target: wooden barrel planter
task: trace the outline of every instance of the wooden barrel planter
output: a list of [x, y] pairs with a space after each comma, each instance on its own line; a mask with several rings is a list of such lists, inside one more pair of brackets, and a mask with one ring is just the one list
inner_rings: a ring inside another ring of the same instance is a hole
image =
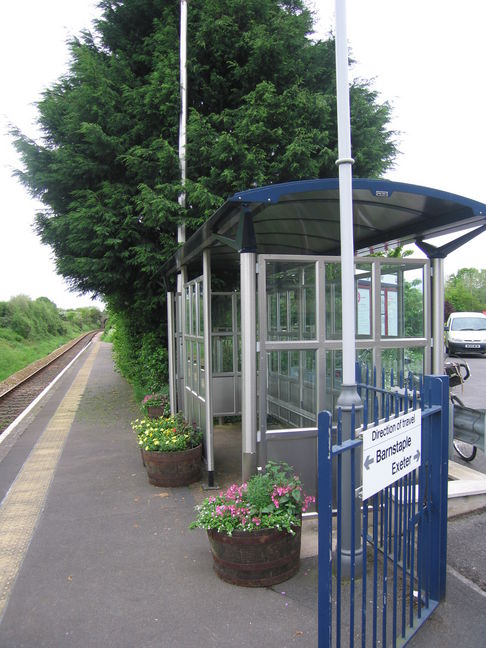
[[150, 483], [156, 486], [171, 487], [177, 487], [186, 486], [200, 480], [201, 476], [201, 466], [202, 446], [200, 445], [194, 448], [182, 451], [172, 452], [160, 452], [146, 451], [142, 448], [142, 459], [146, 468], [148, 477]]
[[151, 406], [147, 406], [146, 410], [147, 412], [147, 417], [150, 418], [158, 418], [164, 416], [165, 409], [165, 405], [155, 405]]
[[274, 529], [260, 529], [252, 532], [236, 531], [230, 536], [226, 533], [208, 529], [208, 534], [213, 560], [213, 566], [216, 573], [222, 580], [237, 585], [251, 587], [268, 587], [284, 581], [295, 575], [299, 569], [301, 541], [301, 527], [294, 527], [295, 535]]

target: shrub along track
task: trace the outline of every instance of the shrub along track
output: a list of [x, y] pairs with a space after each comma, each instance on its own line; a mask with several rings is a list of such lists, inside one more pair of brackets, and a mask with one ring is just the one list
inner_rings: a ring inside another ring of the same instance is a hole
[[47, 356], [29, 365], [0, 383], [0, 435], [36, 398], [92, 339], [99, 331], [91, 331], [62, 346]]

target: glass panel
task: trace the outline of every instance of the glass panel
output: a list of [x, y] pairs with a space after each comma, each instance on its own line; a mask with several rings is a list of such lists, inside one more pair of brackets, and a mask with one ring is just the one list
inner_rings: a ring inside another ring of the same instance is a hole
[[[372, 317], [373, 292], [372, 287], [371, 264], [357, 264], [355, 270], [355, 329], [357, 338], [369, 338], [373, 336]], [[326, 327], [326, 339], [336, 340], [342, 338], [342, 299], [341, 276], [341, 263], [325, 263], [325, 270]]]
[[199, 376], [199, 394], [205, 396], [205, 361], [204, 346], [203, 342], [198, 344], [199, 354], [199, 363], [200, 367]]
[[367, 338], [372, 337], [373, 333], [372, 320], [372, 310], [373, 298], [372, 281], [371, 264], [357, 264], [355, 271], [356, 316], [356, 338]]
[[188, 335], [190, 332], [190, 287], [186, 285], [185, 292], [185, 331]]
[[191, 346], [192, 346], [192, 370], [193, 374], [192, 381], [192, 389], [198, 394], [198, 368], [197, 347], [197, 343], [194, 341]]
[[193, 284], [191, 287], [191, 335], [196, 335], [197, 319], [196, 305], [197, 303], [196, 285]]
[[325, 263], [325, 298], [326, 308], [326, 339], [342, 339], [342, 306], [341, 283], [341, 267], [340, 263]]
[[233, 336], [213, 336], [213, 373], [233, 373]]
[[232, 332], [233, 328], [232, 315], [232, 295], [212, 295], [212, 328], [213, 332]]
[[199, 325], [197, 335], [203, 338], [204, 332], [204, 318], [203, 287], [203, 283], [202, 281], [198, 283], [199, 291], [198, 289], [199, 297], [199, 305], [198, 303], [199, 311], [199, 319], [198, 317]]
[[268, 261], [267, 266], [267, 317], [268, 339], [285, 341], [290, 340], [316, 339], [316, 312], [315, 308], [316, 300], [315, 264], [290, 262], [278, 262]]
[[268, 354], [267, 367], [268, 377], [267, 414], [267, 428], [278, 429], [290, 427], [307, 427], [316, 425], [316, 351], [273, 351]]
[[386, 349], [381, 352], [382, 370], [385, 375], [385, 386], [388, 387], [391, 385], [390, 377], [392, 370], [394, 375], [394, 384], [399, 383], [399, 378], [400, 372], [404, 372], [406, 378], [410, 372], [415, 375], [422, 375], [424, 371], [424, 348], [414, 347], [408, 347], [402, 348]]
[[341, 390], [342, 382], [342, 350], [331, 350], [326, 352], [326, 373], [325, 396], [325, 408], [332, 412], [335, 408], [336, 402]]
[[366, 375], [368, 371], [371, 382], [373, 367], [373, 353], [372, 349], [360, 349], [356, 351], [356, 361], [359, 365], [361, 372], [363, 382], [366, 382]]
[[404, 309], [405, 331], [405, 337], [423, 337], [425, 328], [424, 323], [424, 314], [425, 310], [424, 295], [424, 267], [408, 269], [403, 272], [404, 284]]
[[424, 289], [423, 266], [409, 267], [402, 265], [383, 265], [381, 272], [381, 336], [386, 337], [424, 337]]
[[185, 381], [187, 387], [192, 388], [192, 369], [191, 350], [191, 346], [190, 342], [187, 342], [186, 347], [186, 370]]

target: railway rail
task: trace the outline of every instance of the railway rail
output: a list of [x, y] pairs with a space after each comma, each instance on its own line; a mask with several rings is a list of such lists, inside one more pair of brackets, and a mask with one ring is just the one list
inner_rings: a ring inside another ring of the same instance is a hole
[[2, 434], [11, 424], [42, 392], [85, 346], [91, 341], [98, 331], [91, 331], [64, 345], [44, 358], [33, 363], [0, 383], [0, 440]]

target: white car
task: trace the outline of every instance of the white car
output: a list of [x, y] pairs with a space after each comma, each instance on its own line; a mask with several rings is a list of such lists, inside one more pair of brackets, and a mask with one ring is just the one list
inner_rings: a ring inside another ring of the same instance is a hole
[[449, 357], [458, 353], [486, 353], [486, 315], [479, 312], [455, 312], [450, 314], [445, 329], [445, 345]]

